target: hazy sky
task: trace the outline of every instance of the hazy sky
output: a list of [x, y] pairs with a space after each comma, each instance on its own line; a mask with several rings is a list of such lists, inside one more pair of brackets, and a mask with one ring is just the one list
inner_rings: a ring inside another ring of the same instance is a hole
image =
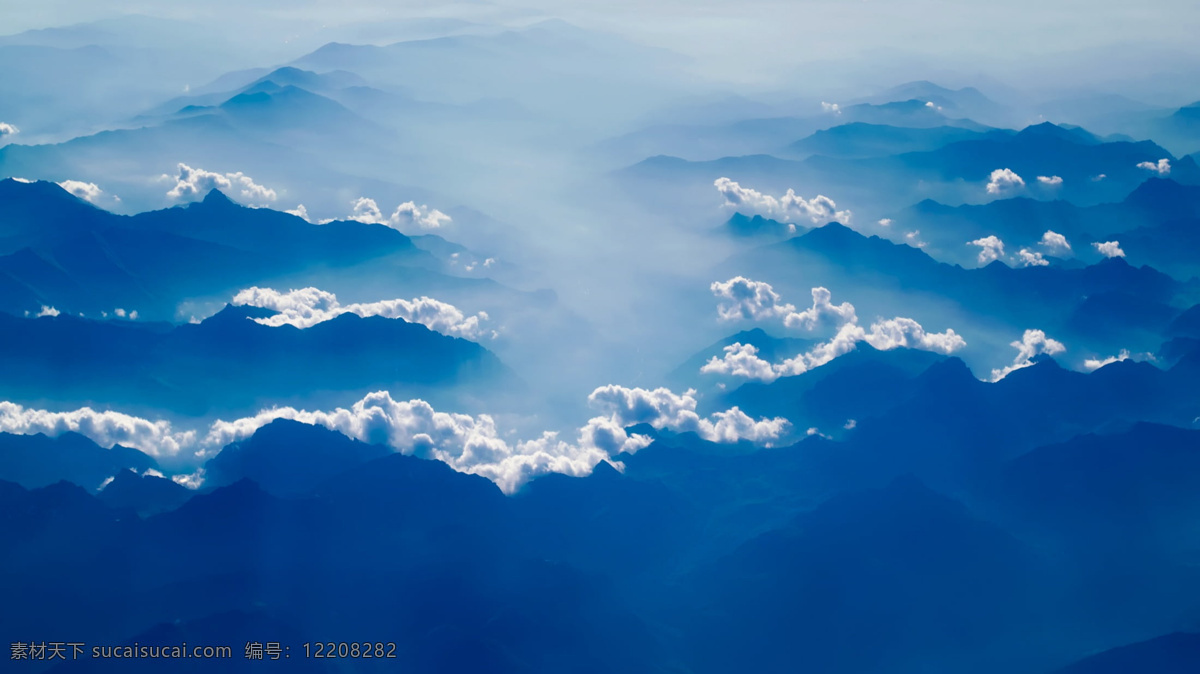
[[316, 25], [415, 16], [450, 16], [485, 22], [517, 22], [537, 15], [558, 16], [590, 27], [605, 28], [701, 58], [708, 67], [726, 73], [783, 63], [842, 57], [867, 50], [889, 47], [928, 53], [967, 52], [998, 60], [1020, 55], [1049, 53], [1121, 42], [1129, 42], [1199, 52], [1195, 36], [1200, 30], [1200, 4], [1189, 0], [1153, 0], [1141, 2], [1090, 2], [1082, 0], [1009, 0], [1005, 2], [970, 2], [943, 0], [826, 0], [814, 1], [752, 0], [737, 3], [709, 0], [653, 2], [618, 0], [475, 2], [442, 3], [421, 1], [339, 0], [263, 0], [250, 3], [220, 0], [204, 3], [168, 3], [160, 1], [83, 2], [79, 0], [0, 0], [0, 33], [83, 22], [130, 12], [182, 19], [206, 19], [237, 25], [249, 20], [267, 29], [287, 18], [304, 19]]

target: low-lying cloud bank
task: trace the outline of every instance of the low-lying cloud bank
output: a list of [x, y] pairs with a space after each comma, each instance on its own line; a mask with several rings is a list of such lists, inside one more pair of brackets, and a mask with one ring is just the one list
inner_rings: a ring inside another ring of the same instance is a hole
[[[390, 216], [384, 217], [376, 201], [366, 197], [361, 197], [352, 202], [352, 212], [344, 219], [369, 224], [380, 224], [402, 231], [415, 229], [426, 230], [437, 229], [452, 222], [452, 218], [439, 210], [423, 205], [418, 206], [411, 201], [400, 204]], [[334, 220], [325, 220], [321, 223], [330, 222]]]
[[781, 377], [798, 375], [825, 364], [853, 350], [863, 341], [880, 351], [903, 347], [950, 354], [966, 346], [965, 340], [951, 329], [936, 333], [927, 332], [916, 320], [903, 317], [876, 320], [868, 330], [859, 325], [855, 307], [849, 302], [833, 305], [831, 292], [823, 287], [812, 288], [813, 305], [799, 312], [792, 304], [785, 304], [769, 283], [755, 281], [739, 276], [724, 282], [713, 283], [711, 289], [718, 300], [718, 315], [725, 321], [744, 319], [761, 320], [779, 318], [786, 327], [811, 331], [824, 327], [836, 328], [836, 334], [829, 340], [814, 347], [809, 351], [775, 364], [760, 358], [756, 347], [738, 342], [725, 347], [723, 357], [711, 357], [699, 372], [707, 374], [718, 374], [769, 382]]
[[[201, 198], [214, 189], [230, 192], [251, 204], [260, 204], [277, 201], [276, 191], [257, 183], [251, 178], [241, 172], [227, 173], [223, 174], [192, 167], [182, 162], [177, 165], [177, 175], [173, 178], [176, 184], [165, 194], [169, 199], [180, 201], [191, 201]], [[171, 176], [165, 174], [161, 177], [166, 180], [172, 180]]]
[[750, 188], [744, 188], [738, 183], [726, 177], [721, 177], [714, 181], [714, 185], [725, 200], [725, 206], [748, 211], [782, 222], [795, 222], [799, 220], [808, 220], [815, 224], [824, 224], [831, 221], [849, 224], [852, 212], [848, 210], [838, 211], [835, 201], [821, 194], [809, 200], [799, 196], [790, 188], [782, 198], [767, 195]]
[[[624, 428], [641, 423], [676, 432], [694, 432], [712, 442], [749, 441], [769, 446], [790, 431], [790, 423], [782, 418], [754, 420], [735, 407], [703, 418], [696, 412], [697, 402], [694, 390], [678, 394], [664, 388], [650, 390], [609, 385], [594, 389], [588, 403], [602, 413], [581, 426], [573, 443], [559, 439], [557, 432], [545, 432], [539, 438], [511, 443], [504, 439], [491, 416], [439, 412], [423, 400], [396, 401], [385, 391], [372, 392], [348, 408], [309, 411], [284, 406], [230, 421], [217, 420], [205, 431], [175, 430], [167, 420], [152, 421], [117, 412], [84, 408], [63, 413], [32, 409], [8, 402], [0, 402], [0, 432], [23, 434], [77, 432], [108, 448], [118, 444], [135, 448], [156, 457], [174, 457], [190, 451], [198, 461], [209, 458], [231, 443], [245, 439], [278, 418], [326, 427], [365, 442], [385, 445], [400, 453], [443, 461], [457, 471], [479, 475], [494, 481], [505, 493], [513, 493], [533, 477], [550, 473], [584, 476], [603, 460], [624, 468], [613, 458], [622, 453], [633, 453], [650, 444], [650, 436], [628, 433]], [[175, 477], [176, 481], [194, 488], [202, 482], [202, 471]]]
[[442, 334], [476, 340], [486, 337], [495, 338], [498, 332], [483, 327], [482, 323], [490, 319], [485, 311], [469, 316], [453, 305], [427, 297], [421, 297], [410, 300], [398, 299], [341, 305], [334, 293], [311, 287], [290, 290], [286, 293], [270, 288], [262, 288], [255, 286], [238, 292], [232, 299], [233, 305], [258, 307], [280, 312], [270, 317], [255, 319], [258, 323], [273, 327], [288, 325], [304, 329], [346, 313], [356, 314], [361, 317], [380, 316], [387, 318], [397, 318], [423, 325]]

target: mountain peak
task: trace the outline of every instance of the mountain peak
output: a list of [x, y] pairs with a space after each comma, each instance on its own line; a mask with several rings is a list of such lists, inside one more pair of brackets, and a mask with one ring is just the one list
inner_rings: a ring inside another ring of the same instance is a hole
[[1016, 138], [1020, 139], [1043, 138], [1055, 138], [1078, 144], [1098, 144], [1103, 142], [1097, 137], [1081, 127], [1070, 127], [1063, 125], [1057, 125], [1049, 121], [1028, 126], [1017, 133]]
[[218, 188], [214, 188], [209, 191], [201, 202], [206, 206], [235, 206], [238, 205]]

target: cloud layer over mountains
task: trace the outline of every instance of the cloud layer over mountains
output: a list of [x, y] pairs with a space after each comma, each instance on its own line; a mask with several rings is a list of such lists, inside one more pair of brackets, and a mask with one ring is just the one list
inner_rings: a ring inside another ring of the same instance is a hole
[[[403, 3], [213, 4], [135, 8], [52, 0], [6, 9], [0, 57], [0, 507], [9, 554], [0, 555], [0, 630], [16, 640], [70, 637], [91, 644], [234, 644], [228, 670], [255, 669], [236, 646], [267, 640], [291, 647], [293, 665], [307, 671], [513, 672], [867, 673], [1084, 674], [1192, 672], [1200, 652], [1200, 388], [1200, 60], [1193, 3], [815, 3]], [[396, 657], [299, 658], [302, 645], [349, 639], [394, 648]], [[102, 659], [62, 667], [108, 671]]]

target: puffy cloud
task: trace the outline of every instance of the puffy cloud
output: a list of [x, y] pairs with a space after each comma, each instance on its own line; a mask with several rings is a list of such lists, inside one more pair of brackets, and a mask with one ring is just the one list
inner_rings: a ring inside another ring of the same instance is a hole
[[42, 305], [41, 310], [35, 315], [38, 317], [54, 317], [59, 316], [61, 312], [54, 307], [45, 305]]
[[993, 369], [991, 381], [999, 381], [1014, 371], [1032, 365], [1032, 359], [1039, 354], [1054, 355], [1065, 352], [1066, 348], [1062, 343], [1048, 337], [1044, 331], [1036, 329], [1026, 329], [1023, 334], [1022, 339], [1011, 343], [1012, 347], [1017, 349], [1018, 353], [1012, 364], [1001, 369]]
[[1171, 170], [1170, 161], [1166, 158], [1162, 158], [1157, 161], [1157, 163], [1148, 161], [1137, 163], [1137, 168], [1156, 172], [1159, 176], [1164, 176], [1169, 174]]
[[296, 208], [284, 211], [284, 212], [301, 218], [307, 221], [311, 222], [306, 207], [302, 204], [298, 204]]
[[352, 313], [362, 317], [377, 316], [396, 318], [424, 325], [432, 330], [448, 335], [476, 339], [489, 335], [494, 339], [497, 333], [483, 328], [480, 323], [489, 319], [485, 311], [469, 317], [453, 305], [423, 296], [412, 300], [397, 299], [366, 303], [340, 304], [335, 294], [313, 287], [294, 289], [284, 293], [271, 288], [250, 287], [237, 293], [232, 300], [233, 305], [245, 305], [270, 309], [280, 313], [270, 317], [254, 319], [261, 324], [276, 327], [286, 324], [301, 328], [306, 328], [345, 313]]
[[874, 348], [884, 350], [902, 347], [930, 351], [947, 355], [967, 346], [965, 340], [951, 329], [938, 333], [929, 333], [916, 321], [910, 318], [899, 317], [873, 323], [863, 339]]
[[808, 219], [816, 225], [833, 220], [845, 224], [849, 223], [851, 215], [849, 210], [837, 211], [835, 202], [830, 198], [820, 195], [808, 200], [796, 195], [792, 188], [781, 198], [767, 195], [750, 188], [744, 188], [734, 181], [726, 177], [721, 177], [714, 181], [714, 185], [724, 198], [726, 206], [741, 209], [745, 209], [784, 222], [791, 222], [801, 219]]
[[889, 218], [883, 218], [878, 221], [879, 226], [888, 227], [893, 224], [893, 220]]
[[1060, 186], [1063, 182], [1063, 179], [1059, 176], [1055, 175], [1053, 176], [1037, 176], [1037, 180], [1040, 184], [1052, 187]]
[[11, 124], [3, 122], [0, 122], [0, 138], [17, 134], [21, 132], [17, 127]]
[[1029, 250], [1025, 248], [1021, 248], [1018, 252], [1018, 257], [1024, 267], [1037, 266], [1049, 266], [1049, 261], [1045, 259], [1042, 253]]
[[771, 363], [758, 356], [759, 349], [752, 345], [738, 342], [724, 347], [725, 354], [722, 358], [712, 357], [699, 371], [704, 374], [720, 374], [767, 382], [773, 381], [780, 376]]
[[784, 317], [784, 325], [790, 328], [801, 328], [810, 331], [824, 325], [831, 325], [836, 328], [846, 323], [857, 321], [854, 306], [847, 301], [839, 305], [833, 305], [831, 301], [831, 292], [822, 286], [811, 289], [813, 303], [811, 307], [800, 312], [789, 312]]
[[855, 429], [857, 425], [857, 421], [854, 419], [848, 419], [843, 427], [846, 430], [851, 430]]
[[837, 114], [841, 114], [840, 104], [826, 102], [822, 101], [821, 105], [823, 112]]
[[1110, 241], [1106, 242], [1094, 242], [1091, 244], [1095, 250], [1107, 258], [1121, 257], [1125, 257], [1125, 252], [1121, 249], [1118, 241]]
[[1084, 368], [1089, 371], [1093, 371], [1100, 368], [1113, 363], [1124, 361], [1130, 358], [1130, 352], [1126, 349], [1121, 349], [1117, 356], [1110, 356], [1103, 359], [1086, 359], [1084, 362]]
[[436, 229], [447, 223], [451, 222], [451, 217], [436, 209], [430, 209], [427, 205], [416, 206], [414, 202], [410, 201], [399, 205], [390, 218], [391, 223], [396, 226], [403, 225], [414, 225], [422, 229]]
[[95, 203], [102, 196], [103, 192], [96, 184], [92, 183], [73, 180], [65, 180], [57, 184], [73, 195], [88, 202]]
[[981, 249], [977, 259], [980, 265], [985, 265], [1000, 259], [1004, 256], [1004, 244], [996, 235], [991, 235], [969, 242], [966, 244], [980, 247]]
[[[940, 333], [928, 333], [915, 319], [900, 317], [876, 321], [866, 331], [859, 325], [854, 306], [848, 302], [832, 305], [830, 292], [824, 288], [813, 288], [814, 307], [802, 312], [774, 310], [770, 315], [783, 315], [785, 325], [810, 329], [822, 323], [835, 325], [837, 332], [831, 339], [815, 346], [810, 350], [774, 365], [759, 357], [757, 348], [752, 345], [737, 343], [725, 347], [723, 356], [710, 358], [700, 371], [706, 374], [718, 374], [770, 382], [780, 377], [798, 375], [825, 364], [855, 349], [861, 341], [881, 351], [902, 347], [919, 349], [948, 354], [966, 346], [965, 340], [951, 329]], [[774, 304], [778, 307], [778, 296], [772, 292]]]
[[1046, 230], [1038, 244], [1042, 246], [1052, 255], [1059, 255], [1071, 252], [1071, 246], [1065, 236], [1051, 230]]
[[769, 283], [754, 281], [742, 276], [737, 276], [725, 282], [713, 282], [710, 287], [712, 292], [720, 301], [718, 305], [718, 314], [722, 320], [731, 321], [742, 319], [761, 320], [787, 315], [795, 311], [795, 306], [781, 302], [780, 297]]
[[196, 434], [192, 431], [174, 432], [169, 421], [152, 421], [112, 411], [97, 411], [87, 407], [68, 412], [53, 412], [45, 410], [31, 409], [9, 402], [0, 402], [0, 432], [19, 434], [32, 434], [43, 433], [52, 437], [67, 432], [80, 433], [102, 446], [111, 448], [115, 443], [135, 448], [153, 456], [168, 456], [176, 454], [184, 447], [190, 446], [196, 441]]
[[[753, 420], [735, 407], [702, 419], [696, 412], [694, 390], [677, 396], [667, 389], [643, 390], [611, 385], [595, 389], [588, 402], [605, 413], [580, 426], [575, 442], [560, 440], [557, 433], [547, 432], [535, 439], [510, 443], [502, 437], [492, 417], [439, 412], [423, 400], [396, 401], [386, 391], [372, 392], [347, 408], [308, 411], [289, 407], [267, 409], [247, 418], [214, 421], [205, 432], [174, 430], [168, 421], [152, 421], [111, 411], [99, 412], [86, 407], [69, 413], [33, 410], [8, 402], [0, 402], [0, 432], [57, 435], [68, 431], [81, 433], [106, 448], [120, 443], [156, 456], [173, 456], [189, 450], [199, 459], [211, 457], [228, 444], [245, 439], [276, 419], [288, 419], [331, 429], [361, 441], [385, 445], [401, 453], [443, 461], [456, 470], [488, 477], [509, 494], [533, 477], [552, 472], [586, 476], [599, 463], [623, 453], [633, 453], [650, 444], [651, 438], [624, 430], [637, 422], [678, 431], [693, 431], [714, 443], [744, 440], [768, 444], [782, 436], [790, 426], [784, 418]], [[173, 476], [174, 481], [196, 489], [204, 478], [202, 468], [191, 474]]]
[[258, 203], [276, 200], [277, 196], [275, 191], [258, 184], [241, 172], [220, 174], [199, 168], [194, 168], [179, 162], [176, 183], [172, 189], [167, 192], [167, 196], [174, 200], [193, 200], [203, 196], [213, 189], [219, 189], [225, 192], [234, 192], [242, 198], [253, 203]]
[[[361, 197], [352, 202], [352, 213], [345, 219], [370, 224], [382, 224], [398, 230], [415, 226], [421, 229], [435, 229], [451, 222], [451, 217], [436, 209], [432, 209], [425, 205], [418, 206], [411, 201], [400, 204], [390, 216], [385, 218], [376, 201], [366, 197]], [[333, 221], [326, 220], [322, 223]]]
[[690, 389], [679, 396], [666, 388], [646, 389], [607, 385], [594, 390], [588, 399], [591, 405], [608, 413], [611, 421], [622, 427], [644, 423], [658, 429], [667, 429], [678, 432], [694, 432], [704, 439], [714, 442], [735, 442], [743, 440], [759, 443], [767, 443], [776, 440], [789, 430], [791, 424], [784, 418], [754, 420], [736, 407], [702, 418], [697, 413], [695, 391]]
[[370, 393], [349, 408], [309, 411], [287, 407], [265, 410], [252, 417], [214, 423], [202, 443], [204, 447], [217, 448], [251, 436], [260, 427], [282, 418], [325, 427], [361, 441], [386, 445], [399, 452], [442, 461], [458, 471], [480, 475], [492, 480], [506, 492], [512, 493], [532, 477], [552, 472], [587, 475], [597, 463], [623, 451], [634, 452], [650, 443], [646, 436], [626, 434], [623, 427], [603, 418], [592, 419], [579, 431], [579, 441], [573, 444], [559, 440], [556, 433], [549, 432], [534, 440], [509, 443], [500, 434], [492, 417], [439, 412], [423, 400], [396, 401], [385, 391]]
[[988, 194], [992, 194], [999, 195], [1017, 190], [1025, 186], [1025, 181], [1017, 174], [1008, 168], [992, 170], [986, 188]]

